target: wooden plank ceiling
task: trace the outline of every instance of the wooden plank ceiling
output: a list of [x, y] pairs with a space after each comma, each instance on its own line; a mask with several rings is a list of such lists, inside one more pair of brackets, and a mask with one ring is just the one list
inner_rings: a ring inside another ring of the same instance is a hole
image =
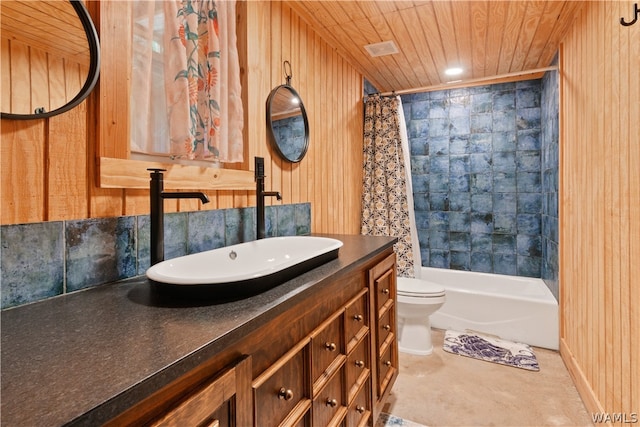
[[[461, 80], [458, 85], [465, 83], [505, 81], [536, 77], [542, 74], [530, 72], [550, 65], [559, 48], [559, 44], [584, 2], [555, 0], [541, 1], [524, 0], [512, 1], [481, 0], [475, 1], [440, 0], [428, 1], [355, 1], [297, 0], [287, 2], [315, 31], [348, 60], [380, 91], [409, 92], [413, 90], [433, 88], [455, 84], [450, 82]], [[392, 40], [400, 51], [396, 54], [374, 57], [370, 56], [363, 46]], [[462, 67], [464, 73], [454, 77], [445, 75], [444, 70], [450, 67]]]

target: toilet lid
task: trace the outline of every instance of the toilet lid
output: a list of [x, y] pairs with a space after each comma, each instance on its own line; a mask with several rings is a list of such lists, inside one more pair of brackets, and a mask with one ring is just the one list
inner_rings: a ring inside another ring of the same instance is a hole
[[433, 282], [418, 279], [398, 278], [398, 295], [401, 295], [413, 297], [422, 297], [426, 298], [431, 297], [436, 297], [444, 295], [445, 291], [444, 287]]

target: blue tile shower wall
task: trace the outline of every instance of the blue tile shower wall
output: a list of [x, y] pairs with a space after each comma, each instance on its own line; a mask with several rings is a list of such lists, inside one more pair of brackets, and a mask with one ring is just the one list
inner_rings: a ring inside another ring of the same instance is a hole
[[542, 144], [542, 159], [541, 164], [542, 172], [543, 202], [542, 225], [542, 278], [556, 298], [559, 299], [558, 271], [559, 273], [558, 254], [559, 230], [558, 226], [559, 150], [559, 89], [558, 72], [552, 71], [545, 74], [542, 81], [542, 92], [541, 96], [542, 116], [541, 138]]
[[543, 253], [541, 231], [543, 196], [541, 173], [541, 80], [519, 82], [407, 95], [402, 97], [410, 144], [413, 193], [421, 254], [423, 266], [534, 277], [541, 277]]
[[[90, 287], [144, 274], [150, 263], [149, 239], [150, 227], [148, 215], [118, 217], [0, 226], [1, 255], [0, 264], [0, 280], [1, 308], [5, 309]], [[172, 213], [165, 216], [165, 255], [166, 259], [256, 239], [255, 224], [255, 208], [248, 208]], [[310, 235], [311, 208], [309, 203], [266, 207], [266, 236]]]

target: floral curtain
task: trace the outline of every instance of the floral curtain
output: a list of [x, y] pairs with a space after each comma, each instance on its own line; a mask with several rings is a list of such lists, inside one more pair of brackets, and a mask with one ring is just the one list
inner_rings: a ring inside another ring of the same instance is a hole
[[[243, 121], [239, 61], [236, 43], [236, 24], [235, 1], [191, 0], [152, 1], [153, 6], [146, 5], [147, 20], [134, 16], [134, 50], [137, 40], [147, 52], [156, 50], [145, 59], [154, 65], [139, 64], [140, 72], [136, 75], [135, 64], [131, 97], [142, 97], [137, 101], [140, 108], [132, 112], [132, 122], [143, 121], [147, 115], [147, 122], [155, 125], [140, 124], [144, 128], [135, 139], [140, 151], [148, 153], [167, 152], [174, 158], [215, 160], [226, 162], [241, 162], [243, 158], [243, 142], [242, 133]], [[141, 32], [141, 22], [154, 29]], [[158, 75], [162, 75], [163, 87], [157, 88]], [[158, 27], [162, 27], [163, 33], [158, 37]], [[162, 107], [162, 113], [152, 111]], [[158, 89], [162, 94], [162, 99], [158, 95]]]
[[365, 235], [386, 236], [398, 237], [398, 241], [394, 247], [397, 258], [398, 275], [405, 277], [414, 277], [414, 254], [411, 235], [411, 221], [407, 194], [408, 178], [405, 162], [405, 155], [402, 144], [402, 131], [401, 102], [399, 97], [384, 97], [374, 95], [368, 97], [365, 102], [364, 145], [361, 233]]

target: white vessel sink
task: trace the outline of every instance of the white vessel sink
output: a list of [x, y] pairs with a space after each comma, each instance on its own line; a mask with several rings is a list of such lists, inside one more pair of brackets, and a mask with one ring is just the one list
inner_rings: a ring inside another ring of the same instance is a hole
[[288, 236], [268, 238], [229, 246], [163, 261], [149, 268], [146, 274], [151, 283], [160, 290], [184, 295], [236, 297], [259, 293], [291, 279], [333, 259], [337, 258], [339, 249], [344, 244], [340, 241], [330, 238], [310, 236]]

